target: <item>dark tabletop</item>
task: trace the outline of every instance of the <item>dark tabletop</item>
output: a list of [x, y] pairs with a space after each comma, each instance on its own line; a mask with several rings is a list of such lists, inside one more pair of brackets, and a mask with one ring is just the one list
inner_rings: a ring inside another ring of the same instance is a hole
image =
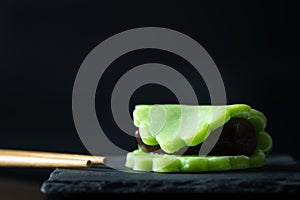
[[271, 194], [294, 193], [300, 191], [300, 167], [299, 163], [287, 155], [269, 155], [267, 159], [267, 165], [261, 168], [221, 172], [193, 173], [186, 173], [182, 174], [174, 173], [155, 173], [151, 172], [145, 173], [131, 173], [117, 170], [104, 166], [97, 166], [85, 169], [57, 169], [53, 171], [49, 179], [42, 184], [41, 191], [50, 197], [57, 197], [72, 198], [83, 195], [96, 196], [102, 194], [158, 194], [175, 193], [179, 194], [215, 193], [267, 193]]

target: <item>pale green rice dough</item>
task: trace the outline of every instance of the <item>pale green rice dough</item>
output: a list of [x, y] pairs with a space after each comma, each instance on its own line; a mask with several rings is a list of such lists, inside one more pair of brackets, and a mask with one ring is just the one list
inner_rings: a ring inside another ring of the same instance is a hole
[[194, 146], [203, 142], [209, 135], [212, 131], [222, 126], [231, 118], [243, 118], [248, 120], [254, 127], [258, 144], [256, 152], [252, 155], [248, 157], [243, 155], [231, 156], [186, 156], [166, 155], [150, 153], [144, 153], [140, 149], [128, 154], [126, 160], [126, 166], [134, 170], [141, 171], [168, 172], [192, 172], [215, 171], [220, 171], [236, 169], [243, 169], [255, 167], [260, 167], [265, 165], [265, 157], [272, 149], [273, 145], [271, 137], [265, 130], [267, 119], [263, 113], [254, 109], [247, 105], [243, 104], [238, 104], [222, 106], [200, 106], [172, 104], [164, 105], [137, 105], [133, 113], [134, 121], [135, 126], [139, 127], [141, 138], [145, 144], [152, 145], [160, 145], [161, 149], [168, 153], [173, 153], [186, 146]]

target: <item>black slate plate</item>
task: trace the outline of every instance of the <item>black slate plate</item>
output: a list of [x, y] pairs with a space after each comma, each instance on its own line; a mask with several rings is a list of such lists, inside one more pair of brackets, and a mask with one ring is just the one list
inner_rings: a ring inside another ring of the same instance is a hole
[[[102, 194], [155, 194], [177, 193], [175, 194], [220, 193], [288, 193], [300, 192], [300, 164], [287, 155], [269, 155], [267, 159], [267, 165], [261, 168], [221, 172], [197, 173], [187, 173], [183, 174], [173, 173], [166, 174], [149, 172], [147, 173], [131, 173], [120, 171], [104, 166], [97, 166], [85, 169], [57, 169], [53, 171], [48, 180], [42, 184], [41, 191], [51, 197], [71, 198], [78, 196], [96, 196]], [[116, 159], [124, 159], [116, 157]]]

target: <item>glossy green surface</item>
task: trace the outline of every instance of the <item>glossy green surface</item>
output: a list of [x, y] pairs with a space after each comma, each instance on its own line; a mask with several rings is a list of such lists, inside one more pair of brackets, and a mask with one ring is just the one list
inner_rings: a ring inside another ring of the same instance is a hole
[[139, 128], [141, 137], [144, 143], [151, 145], [159, 144], [164, 151], [168, 153], [172, 153], [186, 146], [194, 146], [204, 141], [212, 131], [225, 124], [231, 118], [243, 118], [248, 120], [254, 127], [258, 145], [254, 154], [248, 157], [243, 155], [231, 156], [186, 156], [166, 155], [149, 153], [145, 153], [138, 149], [133, 152], [127, 154], [125, 166], [137, 171], [172, 172], [194, 172], [217, 171], [233, 170], [260, 167], [265, 166], [265, 155], [269, 154], [273, 147], [272, 137], [265, 131], [267, 120], [264, 114], [244, 104], [239, 104], [223, 106], [200, 106], [178, 105], [173, 105], [137, 105], [133, 113], [134, 119], [134, 124]]
[[140, 105], [136, 106], [133, 114], [135, 126], [139, 127], [141, 138], [145, 144], [152, 145], [159, 144], [162, 150], [168, 153], [173, 153], [186, 146], [194, 146], [204, 141], [212, 131], [222, 126], [231, 118], [244, 118], [250, 121], [253, 125], [256, 131], [256, 132], [263, 131], [267, 122], [266, 117], [260, 112], [251, 108], [250, 106], [243, 104], [239, 104], [223, 106], [200, 106], [184, 105], [168, 104], [166, 105]]
[[138, 150], [127, 154], [126, 164], [125, 165], [130, 168], [137, 171], [149, 171], [169, 173], [180, 172], [195, 172], [218, 171], [232, 170], [243, 169], [261, 167], [265, 165], [265, 154], [261, 150], [257, 150], [254, 155], [248, 157], [243, 155], [233, 156], [181, 156], [169, 155], [157, 154], [145, 153]]
[[273, 145], [272, 139], [271, 137], [268, 133], [264, 131], [261, 131], [256, 134], [258, 148], [262, 150], [266, 155], [270, 153], [272, 151]]

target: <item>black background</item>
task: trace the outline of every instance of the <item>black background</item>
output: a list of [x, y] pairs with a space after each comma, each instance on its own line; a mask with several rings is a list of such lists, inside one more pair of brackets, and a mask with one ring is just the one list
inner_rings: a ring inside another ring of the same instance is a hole
[[[193, 38], [205, 48], [218, 66], [225, 84], [228, 103], [246, 103], [263, 112], [268, 118], [267, 130], [274, 139], [273, 153], [288, 153], [299, 159], [300, 157], [298, 148], [300, 138], [298, 129], [299, 119], [299, 76], [296, 70], [299, 66], [299, 47], [296, 41], [299, 36], [296, 32], [299, 22], [295, 5], [288, 1], [272, 1], [268, 2], [252, 1], [241, 2], [237, 1], [163, 1], [152, 2], [130, 1], [51, 1], [47, 2], [35, 1], [9, 1], [0, 3], [0, 119], [0, 148], [27, 149], [79, 153], [88, 153], [77, 135], [72, 115], [72, 91], [75, 78], [80, 65], [91, 50], [104, 40], [113, 35], [129, 29], [150, 26], [170, 28], [181, 32]], [[113, 122], [109, 108], [110, 94], [115, 82], [134, 65], [156, 61], [172, 66], [186, 76], [196, 90], [201, 104], [210, 103], [206, 88], [201, 77], [196, 75], [189, 64], [175, 56], [166, 52], [151, 50], [146, 50], [129, 53], [123, 56], [111, 65], [99, 83], [96, 100], [96, 105], [100, 122], [109, 133], [125, 139], [124, 135]], [[132, 112], [133, 106], [138, 103], [169, 103], [176, 102], [174, 95], [167, 89], [156, 85], [140, 87], [132, 97], [129, 108]], [[135, 146], [135, 141], [130, 139], [118, 145], [131, 151]]]

